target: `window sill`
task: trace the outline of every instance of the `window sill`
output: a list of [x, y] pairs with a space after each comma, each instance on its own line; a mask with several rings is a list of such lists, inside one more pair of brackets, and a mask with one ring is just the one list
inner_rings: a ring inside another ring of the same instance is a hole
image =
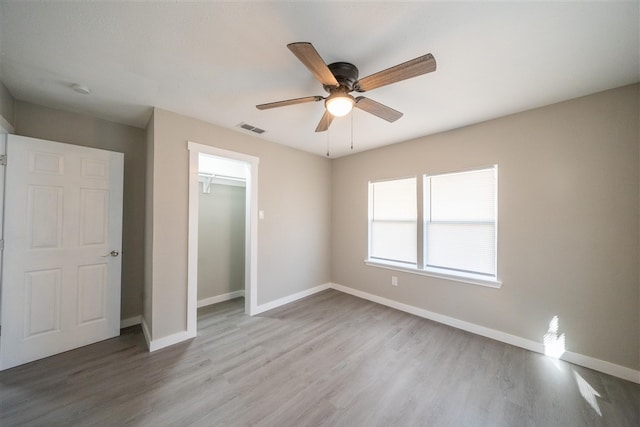
[[368, 259], [363, 262], [369, 266], [404, 272], [419, 275], [433, 277], [448, 280], [477, 285], [494, 288], [501, 288], [502, 282], [498, 280], [488, 279], [478, 275], [468, 274], [463, 274], [457, 275], [430, 270], [425, 270], [407, 266], [400, 263], [384, 262]]

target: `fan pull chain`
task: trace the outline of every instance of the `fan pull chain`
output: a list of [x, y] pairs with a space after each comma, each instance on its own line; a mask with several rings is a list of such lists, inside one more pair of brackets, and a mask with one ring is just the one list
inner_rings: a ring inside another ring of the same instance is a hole
[[330, 148], [329, 133], [329, 129], [327, 129], [327, 149], [326, 156], [329, 157], [330, 155]]
[[354, 114], [352, 111], [351, 116], [351, 150], [353, 150], [353, 120]]

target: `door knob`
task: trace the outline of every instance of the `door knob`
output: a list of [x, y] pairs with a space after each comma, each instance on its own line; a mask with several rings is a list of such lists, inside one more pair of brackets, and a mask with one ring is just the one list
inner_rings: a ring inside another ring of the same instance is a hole
[[110, 253], [104, 256], [101, 257], [109, 257], [109, 256], [113, 257], [117, 257], [119, 254], [119, 252], [115, 250], [112, 250]]

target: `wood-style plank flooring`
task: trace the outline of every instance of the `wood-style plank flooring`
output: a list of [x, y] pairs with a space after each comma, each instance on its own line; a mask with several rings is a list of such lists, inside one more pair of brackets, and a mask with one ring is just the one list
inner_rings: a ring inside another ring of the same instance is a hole
[[329, 290], [252, 318], [243, 314], [244, 300], [238, 299], [200, 309], [197, 339], [148, 354], [139, 327], [128, 328], [118, 337], [0, 373], [0, 426], [122, 426], [470, 426], [640, 426], [640, 385], [616, 378], [455, 329], [335, 291]]

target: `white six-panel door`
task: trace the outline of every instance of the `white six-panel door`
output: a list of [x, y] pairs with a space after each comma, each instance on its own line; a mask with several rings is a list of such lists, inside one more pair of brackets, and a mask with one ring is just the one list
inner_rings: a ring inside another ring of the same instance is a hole
[[0, 351], [0, 369], [5, 369], [119, 335], [122, 219], [123, 154], [79, 146], [10, 135], [7, 146], [4, 238]]

